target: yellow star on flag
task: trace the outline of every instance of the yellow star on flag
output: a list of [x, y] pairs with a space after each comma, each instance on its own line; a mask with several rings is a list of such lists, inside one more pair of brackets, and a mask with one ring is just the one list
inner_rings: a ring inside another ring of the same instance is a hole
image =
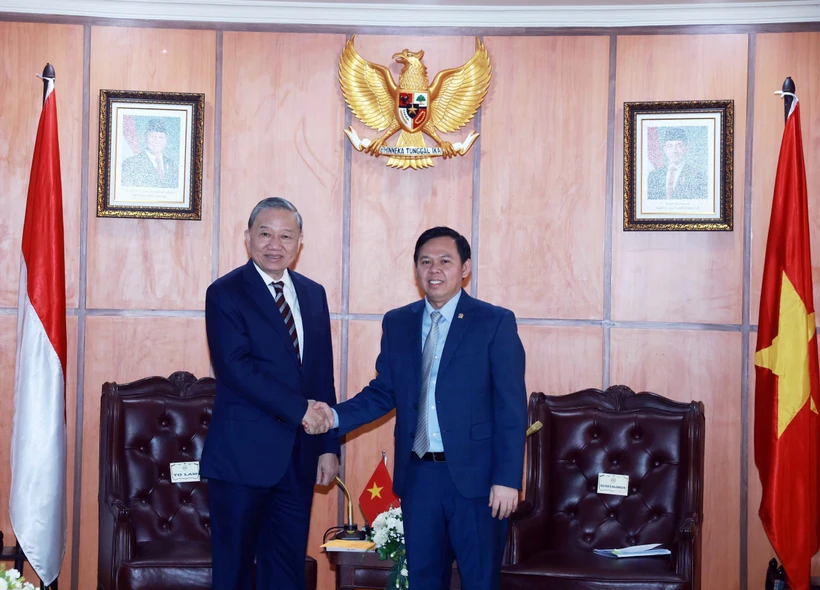
[[381, 491], [383, 488], [376, 485], [375, 481], [372, 488], [366, 490], [371, 493], [371, 499], [373, 499], [377, 497], [381, 498]]
[[808, 314], [805, 305], [784, 271], [782, 279], [777, 335], [769, 347], [755, 352], [755, 365], [769, 370], [778, 376], [777, 395], [777, 421], [779, 438], [803, 406], [810, 400], [811, 411], [818, 413], [814, 400], [810, 398], [810, 382], [808, 345], [815, 333], [815, 313]]

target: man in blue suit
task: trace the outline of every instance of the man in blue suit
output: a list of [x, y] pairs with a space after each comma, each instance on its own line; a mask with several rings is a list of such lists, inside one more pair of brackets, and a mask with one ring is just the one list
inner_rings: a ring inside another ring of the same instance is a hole
[[411, 587], [434, 590], [448, 589], [453, 559], [457, 560], [464, 590], [497, 590], [507, 529], [507, 518], [517, 505], [522, 478], [526, 423], [525, 356], [513, 312], [472, 298], [460, 288], [471, 269], [470, 245], [465, 238], [451, 228], [437, 227], [425, 231], [416, 242], [414, 257], [417, 278], [426, 298], [385, 314], [380, 353], [376, 363], [377, 377], [356, 396], [333, 409], [321, 407], [343, 435], [396, 409], [394, 491], [401, 498]]
[[335, 405], [330, 321], [324, 287], [289, 269], [302, 243], [302, 219], [295, 207], [285, 199], [271, 198], [262, 200], [251, 213], [245, 237], [251, 261], [213, 282], [206, 294], [206, 329], [216, 380], [216, 394], [211, 421], [201, 460], [201, 475], [208, 478], [214, 589], [235, 590], [250, 588], [254, 556], [256, 560], [256, 589], [304, 590], [305, 586], [305, 557], [314, 484], [328, 485], [338, 473], [339, 441], [330, 435], [309, 437], [304, 428], [329, 428], [325, 414], [313, 406], [315, 400]]

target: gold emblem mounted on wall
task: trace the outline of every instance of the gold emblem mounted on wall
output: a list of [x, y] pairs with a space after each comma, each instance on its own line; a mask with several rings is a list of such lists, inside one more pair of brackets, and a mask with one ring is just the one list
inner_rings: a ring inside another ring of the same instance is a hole
[[[393, 59], [403, 65], [397, 85], [388, 67], [366, 61], [355, 51], [354, 36], [347, 42], [340, 61], [339, 70], [341, 89], [348, 105], [357, 118], [370, 128], [385, 132], [376, 139], [360, 138], [352, 126], [344, 130], [355, 149], [377, 157], [381, 155], [390, 156], [386, 164], [391, 167], [420, 169], [433, 166], [433, 156], [447, 158], [468, 153], [478, 135], [473, 129], [463, 142], [453, 144], [441, 138], [438, 133], [451, 133], [466, 125], [475, 115], [489, 89], [491, 66], [487, 52], [480, 40], [476, 37], [476, 51], [470, 60], [461, 67], [441, 71], [434, 78], [432, 84], [428, 83], [427, 70], [422, 61], [424, 51], [412, 52], [406, 49], [393, 55]], [[386, 141], [398, 131], [402, 131], [395, 147], [385, 145]], [[425, 143], [424, 134], [434, 140], [437, 147], [428, 147]]]

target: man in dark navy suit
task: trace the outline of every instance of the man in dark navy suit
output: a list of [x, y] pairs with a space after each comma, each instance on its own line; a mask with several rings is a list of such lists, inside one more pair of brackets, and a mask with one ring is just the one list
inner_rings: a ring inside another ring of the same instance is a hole
[[688, 143], [688, 137], [685, 130], [679, 127], [671, 127], [666, 131], [663, 148], [666, 159], [666, 167], [650, 171], [647, 180], [648, 193], [647, 198], [651, 200], [668, 199], [708, 199], [708, 180], [706, 172], [703, 168], [690, 163], [687, 159]]
[[177, 188], [179, 184], [178, 169], [175, 158], [170, 158], [164, 153], [167, 143], [167, 134], [165, 125], [160, 119], [150, 119], [147, 124], [145, 136], [145, 148], [139, 153], [124, 160], [122, 167], [122, 186], [129, 186], [169, 188]]
[[414, 258], [417, 279], [426, 298], [384, 315], [381, 351], [376, 362], [377, 377], [358, 395], [332, 409], [317, 403], [334, 421], [340, 435], [347, 433], [396, 409], [394, 490], [401, 499], [411, 587], [426, 590], [447, 590], [455, 556], [465, 590], [497, 590], [509, 516], [517, 506], [522, 477], [526, 422], [525, 356], [513, 312], [472, 298], [461, 288], [472, 267], [469, 242], [457, 232], [444, 226], [425, 230], [416, 243]]
[[326, 429], [330, 425], [325, 414], [313, 406], [316, 400], [335, 406], [331, 335], [326, 292], [321, 285], [289, 269], [302, 244], [302, 219], [295, 207], [283, 198], [269, 198], [259, 202], [250, 215], [245, 237], [251, 261], [213, 282], [206, 294], [206, 329], [216, 380], [216, 396], [210, 425], [201, 460], [201, 474], [208, 478], [213, 560], [213, 587], [222, 590], [250, 589], [255, 556], [257, 589], [300, 590], [305, 589], [305, 559], [314, 484], [328, 485], [338, 473], [339, 441], [330, 435], [309, 437], [304, 429]]

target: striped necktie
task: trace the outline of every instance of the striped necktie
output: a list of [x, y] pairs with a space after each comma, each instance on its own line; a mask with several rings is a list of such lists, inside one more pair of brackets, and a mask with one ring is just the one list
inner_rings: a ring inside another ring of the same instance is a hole
[[428, 423], [429, 403], [429, 383], [439, 335], [438, 323], [442, 316], [441, 312], [433, 311], [430, 315], [432, 323], [430, 331], [423, 346], [422, 359], [421, 385], [418, 406], [417, 426], [412, 450], [421, 458], [429, 449]]
[[281, 281], [272, 282], [275, 292], [275, 301], [278, 307], [292, 341], [293, 346], [295, 350], [297, 358], [301, 364], [300, 348], [294, 318], [291, 310], [285, 298], [283, 290], [284, 283]]

